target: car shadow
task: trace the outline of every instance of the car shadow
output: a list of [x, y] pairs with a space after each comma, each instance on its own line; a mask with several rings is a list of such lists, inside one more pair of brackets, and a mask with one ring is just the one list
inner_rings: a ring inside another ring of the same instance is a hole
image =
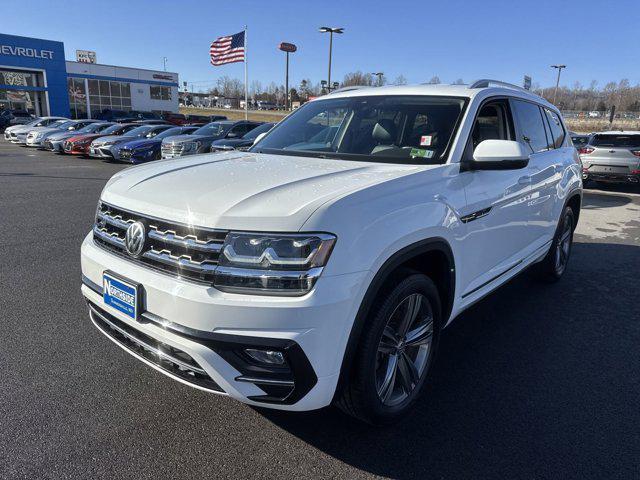
[[438, 359], [425, 394], [407, 419], [395, 425], [379, 428], [359, 423], [332, 407], [307, 414], [259, 410], [271, 422], [330, 456], [366, 472], [391, 478], [603, 478], [630, 478], [637, 465], [636, 453], [640, 416], [636, 401], [640, 396], [640, 368], [638, 356], [640, 305], [628, 289], [640, 268], [640, 246], [597, 243], [575, 243], [571, 264], [561, 282], [550, 285], [539, 282], [526, 272], [463, 313], [443, 334]]
[[618, 207], [632, 203], [632, 198], [627, 195], [617, 195], [609, 193], [600, 193], [596, 191], [585, 190], [583, 196], [582, 205], [582, 209], [594, 210], [598, 209]]
[[585, 193], [598, 192], [606, 192], [628, 194], [640, 194], [640, 184], [628, 183], [612, 183], [602, 182], [595, 184], [592, 182], [588, 182], [584, 185]]

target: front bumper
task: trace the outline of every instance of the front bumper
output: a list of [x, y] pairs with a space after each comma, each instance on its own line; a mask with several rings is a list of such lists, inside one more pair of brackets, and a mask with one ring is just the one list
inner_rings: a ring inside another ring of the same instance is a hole
[[[115, 342], [141, 360], [174, 379], [207, 391], [226, 394], [244, 403], [288, 410], [311, 410], [327, 406], [333, 398], [348, 337], [357, 308], [357, 300], [365, 272], [328, 277], [321, 276], [312, 292], [302, 297], [272, 297], [225, 293], [206, 285], [198, 284], [149, 269], [110, 253], [95, 244], [90, 233], [83, 242], [81, 255], [83, 278], [82, 292], [92, 308], [115, 319], [121, 328], [132, 329], [129, 333], [145, 338], [147, 342], [161, 344], [165, 350], [172, 348], [181, 353], [179, 358], [193, 358], [192, 365], [201, 370], [212, 383], [207, 386], [187, 378], [168, 361], [169, 368], [163, 367], [158, 360], [148, 358], [149, 352], [142, 354], [114, 338], [96, 319], [96, 312], [91, 313], [94, 324]], [[140, 321], [132, 320], [104, 303], [101, 296], [102, 274], [107, 269], [143, 285], [145, 302]], [[283, 352], [287, 361], [286, 368], [267, 366], [250, 361], [243, 353], [245, 347], [268, 348]], [[197, 377], [198, 371], [185, 373]]]
[[30, 138], [28, 137], [25, 142], [26, 146], [31, 147], [40, 147], [42, 143], [42, 139], [38, 139]]
[[43, 142], [42, 147], [43, 149], [55, 152], [64, 152], [63, 143], [64, 145], [64, 140], [57, 140], [53, 141], [48, 139]]
[[113, 159], [114, 157], [112, 152], [110, 148], [112, 146], [106, 146], [104, 147], [90, 147], [88, 151], [90, 157], [95, 158], [104, 158]]

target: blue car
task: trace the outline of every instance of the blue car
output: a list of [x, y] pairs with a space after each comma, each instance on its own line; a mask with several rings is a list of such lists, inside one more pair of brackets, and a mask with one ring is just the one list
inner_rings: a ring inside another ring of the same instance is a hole
[[198, 126], [184, 126], [171, 128], [151, 138], [136, 139], [119, 145], [114, 149], [114, 160], [135, 164], [161, 159], [161, 149], [162, 139], [177, 135], [189, 135], [199, 128]]

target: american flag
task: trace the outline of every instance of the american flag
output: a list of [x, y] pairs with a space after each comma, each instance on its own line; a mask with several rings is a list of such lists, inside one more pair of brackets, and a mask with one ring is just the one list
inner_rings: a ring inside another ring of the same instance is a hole
[[210, 47], [210, 54], [211, 64], [215, 66], [223, 65], [228, 63], [241, 62], [245, 61], [245, 31], [233, 35], [220, 37], [213, 41]]

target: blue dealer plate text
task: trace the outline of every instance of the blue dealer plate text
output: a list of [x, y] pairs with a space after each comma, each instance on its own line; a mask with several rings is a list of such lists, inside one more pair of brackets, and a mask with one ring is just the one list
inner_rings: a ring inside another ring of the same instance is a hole
[[137, 319], [138, 310], [137, 305], [138, 305], [137, 290], [136, 286], [118, 279], [107, 273], [103, 273], [103, 299], [105, 303], [133, 319]]

